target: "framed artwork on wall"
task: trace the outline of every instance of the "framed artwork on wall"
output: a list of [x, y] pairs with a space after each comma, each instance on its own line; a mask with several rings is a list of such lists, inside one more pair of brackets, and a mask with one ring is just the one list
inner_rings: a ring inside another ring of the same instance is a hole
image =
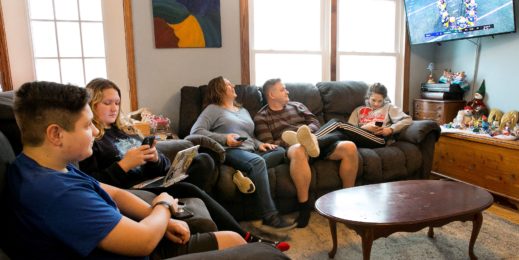
[[221, 28], [220, 5], [220, 0], [152, 0], [154, 25], [155, 45], [156, 48], [217, 48], [222, 46], [221, 41]]

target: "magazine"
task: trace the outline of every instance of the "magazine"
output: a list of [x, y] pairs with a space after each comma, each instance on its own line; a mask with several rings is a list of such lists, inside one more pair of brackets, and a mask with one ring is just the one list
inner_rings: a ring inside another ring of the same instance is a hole
[[132, 188], [138, 189], [149, 188], [168, 187], [172, 185], [177, 182], [181, 181], [188, 177], [187, 170], [191, 164], [191, 163], [194, 158], [198, 153], [199, 144], [197, 145], [178, 152], [170, 166], [169, 170], [165, 176], [160, 176], [153, 179], [148, 180], [135, 185]]

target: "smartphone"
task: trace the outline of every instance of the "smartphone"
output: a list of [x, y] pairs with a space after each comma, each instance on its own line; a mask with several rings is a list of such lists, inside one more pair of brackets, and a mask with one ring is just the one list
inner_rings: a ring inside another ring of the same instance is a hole
[[246, 138], [248, 137], [241, 137], [241, 136], [234, 139], [237, 141], [238, 141], [242, 142], [248, 139]]
[[155, 138], [155, 136], [147, 136], [143, 139], [142, 144], [143, 145], [150, 145], [150, 147], [154, 147], [153, 146]]
[[383, 126], [383, 122], [382, 121], [379, 121], [375, 122], [375, 125], [379, 127], [382, 127]]
[[184, 208], [178, 208], [177, 212], [176, 212], [172, 214], [172, 218], [182, 220], [182, 219], [186, 219], [192, 217], [193, 217], [194, 214], [188, 210]]

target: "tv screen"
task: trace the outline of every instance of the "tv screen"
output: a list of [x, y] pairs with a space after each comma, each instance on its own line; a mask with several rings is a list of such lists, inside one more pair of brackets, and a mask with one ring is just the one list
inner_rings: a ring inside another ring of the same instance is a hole
[[445, 41], [484, 36], [506, 33], [515, 32], [514, 0], [405, 0], [405, 5], [409, 35], [411, 44], [418, 44]]

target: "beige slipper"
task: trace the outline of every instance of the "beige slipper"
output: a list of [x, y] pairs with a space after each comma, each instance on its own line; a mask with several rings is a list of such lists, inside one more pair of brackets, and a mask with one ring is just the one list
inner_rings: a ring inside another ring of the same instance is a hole
[[253, 182], [252, 182], [250, 178], [244, 176], [241, 171], [237, 170], [236, 171], [233, 176], [233, 181], [241, 192], [247, 194], [253, 193], [255, 190], [255, 186]]
[[294, 145], [295, 144], [299, 143], [297, 139], [297, 134], [295, 131], [291, 131], [289, 130], [282, 133], [281, 139], [290, 146]]
[[310, 157], [318, 157], [320, 153], [320, 151], [316, 136], [312, 134], [310, 128], [306, 125], [300, 126], [297, 132], [297, 138], [300, 144], [303, 146]]

